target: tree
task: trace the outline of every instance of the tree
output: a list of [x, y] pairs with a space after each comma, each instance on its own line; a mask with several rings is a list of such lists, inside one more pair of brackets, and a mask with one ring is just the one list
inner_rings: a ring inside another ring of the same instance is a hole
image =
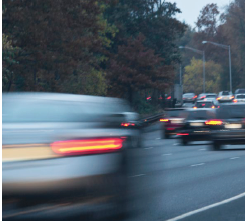
[[[17, 87], [21, 90], [36, 91], [67, 91], [64, 85], [69, 81], [75, 80], [77, 75], [88, 75], [93, 72], [104, 78], [104, 74], [100, 73], [100, 63], [106, 59], [105, 48], [111, 45], [110, 39], [107, 39], [106, 34], [111, 31], [102, 15], [102, 4], [99, 4], [97, 0], [74, 0], [70, 2], [62, 0], [49, 0], [45, 1], [39, 0], [18, 0], [12, 1], [4, 0], [3, 4], [6, 10], [3, 19], [3, 32], [13, 40], [13, 47], [18, 47], [22, 49], [16, 56], [17, 63], [11, 66], [11, 72], [18, 72], [18, 77], [24, 79], [19, 86], [15, 81], [15, 90]], [[80, 88], [79, 93], [87, 93]], [[84, 77], [84, 81], [88, 78]]]
[[[184, 91], [189, 92], [193, 92], [197, 94], [199, 94], [203, 92], [203, 62], [204, 61], [193, 58], [190, 65], [185, 67], [184, 82]], [[221, 65], [217, 64], [216, 63], [212, 61], [208, 61], [207, 63], [206, 61], [206, 92], [214, 92], [218, 93], [220, 90], [220, 75], [222, 71], [222, 69]]]
[[237, 87], [245, 87], [245, 1], [241, 0], [236, 0], [232, 3], [231, 3], [227, 9], [227, 12], [222, 16], [223, 20], [223, 24], [221, 28], [222, 35], [226, 37], [225, 39], [227, 44], [231, 45], [232, 52], [233, 78], [233, 86]]
[[163, 60], [160, 56], [155, 54], [154, 50], [148, 48], [143, 45], [145, 38], [142, 33], [135, 39], [129, 38], [126, 45], [119, 46], [118, 49], [118, 54], [117, 54], [111, 58], [110, 69], [111, 70], [107, 77], [108, 77], [111, 83], [111, 92], [116, 95], [120, 95], [128, 98], [132, 104], [134, 100], [134, 95], [137, 91], [149, 88], [153, 88], [161, 90], [168, 87], [172, 83], [173, 71], [172, 66], [163, 65]]
[[18, 48], [13, 46], [13, 42], [8, 38], [8, 36], [3, 33], [2, 36], [2, 63], [3, 61], [2, 68], [2, 85], [3, 91], [9, 91], [11, 86], [14, 79], [14, 73], [11, 69], [11, 66], [15, 64], [17, 64], [17, 62], [15, 59], [16, 55], [19, 50]]

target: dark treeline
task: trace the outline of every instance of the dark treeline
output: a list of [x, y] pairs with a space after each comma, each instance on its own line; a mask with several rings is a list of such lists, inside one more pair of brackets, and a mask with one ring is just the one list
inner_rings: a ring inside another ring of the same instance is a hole
[[106, 0], [102, 1], [94, 0], [75, 0], [71, 1], [59, 0], [17, 0], [13, 1], [3, 0], [3, 91], [38, 91], [61, 92], [123, 97], [132, 102], [139, 96], [146, 96], [146, 91], [164, 91], [172, 85], [174, 77], [174, 66], [181, 61], [176, 40], [183, 36], [186, 25], [175, 19], [175, 15], [180, 12], [176, 5], [163, 0]]
[[[164, 0], [75, 0], [71, 1], [59, 0], [17, 0], [13, 1], [3, 0], [3, 91], [46, 91], [121, 97], [128, 99], [133, 105], [141, 100], [145, 101], [146, 96], [152, 96], [153, 102], [161, 95], [168, 91], [176, 79], [176, 68], [182, 60], [183, 66], [199, 65], [198, 61], [191, 60], [192, 56], [201, 59], [191, 52], [186, 51], [185, 56], [181, 59], [181, 53], [178, 48], [179, 45], [193, 47], [205, 51], [207, 60], [212, 62], [207, 64], [211, 71], [215, 67], [216, 72], [208, 75], [210, 87], [224, 90], [229, 88], [229, 78], [228, 51], [211, 45], [201, 45], [202, 40], [212, 41], [227, 45], [231, 45], [232, 51], [233, 88], [245, 87], [245, 2], [241, 0], [236, 0], [228, 6], [225, 13], [221, 14], [215, 4], [207, 5], [201, 12], [196, 24], [196, 29], [192, 29], [175, 18], [177, 14], [181, 12], [174, 3], [170, 3]], [[211, 79], [215, 75], [215, 82]], [[185, 72], [187, 79], [189, 73]], [[190, 66], [188, 70], [194, 70]]]

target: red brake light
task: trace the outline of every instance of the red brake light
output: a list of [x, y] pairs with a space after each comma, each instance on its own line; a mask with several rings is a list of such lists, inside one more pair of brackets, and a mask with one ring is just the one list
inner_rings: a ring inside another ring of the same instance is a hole
[[216, 100], [220, 100], [222, 97], [218, 97]]
[[212, 106], [212, 109], [216, 108], [214, 107], [216, 106]]
[[202, 104], [202, 106], [205, 106], [205, 104]]
[[166, 98], [169, 99], [167, 100], [171, 99], [171, 96], [170, 96]]
[[58, 141], [51, 144], [52, 149], [55, 153], [63, 155], [75, 155], [92, 154], [96, 154], [100, 153], [111, 152], [121, 149], [123, 144], [124, 138], [100, 138], [96, 139], [76, 140]]
[[221, 125], [224, 123], [220, 120], [212, 119], [214, 120], [209, 120], [204, 123], [207, 125]]
[[197, 96], [196, 94], [193, 98], [193, 99], [197, 98]]
[[236, 103], [237, 103], [237, 99], [234, 99], [233, 102]]
[[197, 109], [197, 107], [192, 107], [195, 109]]
[[231, 96], [231, 99], [234, 99], [234, 96]]
[[121, 126], [127, 127], [130, 126], [135, 126], [135, 124], [133, 123], [121, 123]]
[[188, 136], [190, 134], [188, 133], [179, 133], [176, 135], [183, 136]]
[[170, 120], [168, 119], [160, 119], [160, 122], [168, 122]]
[[206, 96], [203, 96], [199, 99], [203, 99], [207, 97]]
[[149, 100], [152, 98], [150, 97], [145, 98], [148, 100]]

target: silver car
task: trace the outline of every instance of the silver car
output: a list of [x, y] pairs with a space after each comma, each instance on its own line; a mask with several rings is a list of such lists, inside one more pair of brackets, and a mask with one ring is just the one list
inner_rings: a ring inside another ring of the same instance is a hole
[[[124, 128], [121, 124], [128, 121], [123, 114], [117, 113], [109, 108], [125, 101], [118, 99], [90, 96], [48, 93], [12, 93], [3, 95], [2, 152], [2, 169], [3, 219], [11, 218], [18, 219], [43, 219], [55, 217], [60, 220], [70, 218], [75, 214], [81, 216], [90, 213], [95, 215], [104, 214], [111, 216], [124, 215], [126, 190], [127, 160], [126, 153], [129, 146], [128, 139], [134, 131]], [[102, 209], [102, 205], [111, 205]]]

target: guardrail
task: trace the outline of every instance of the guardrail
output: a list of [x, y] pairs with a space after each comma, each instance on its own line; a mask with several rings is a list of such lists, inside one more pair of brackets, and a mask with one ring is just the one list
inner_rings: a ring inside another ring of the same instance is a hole
[[149, 124], [152, 123], [159, 121], [159, 119], [163, 117], [164, 116], [164, 112], [162, 113], [161, 113], [154, 115], [144, 118], [141, 119], [141, 121], [144, 126]]

